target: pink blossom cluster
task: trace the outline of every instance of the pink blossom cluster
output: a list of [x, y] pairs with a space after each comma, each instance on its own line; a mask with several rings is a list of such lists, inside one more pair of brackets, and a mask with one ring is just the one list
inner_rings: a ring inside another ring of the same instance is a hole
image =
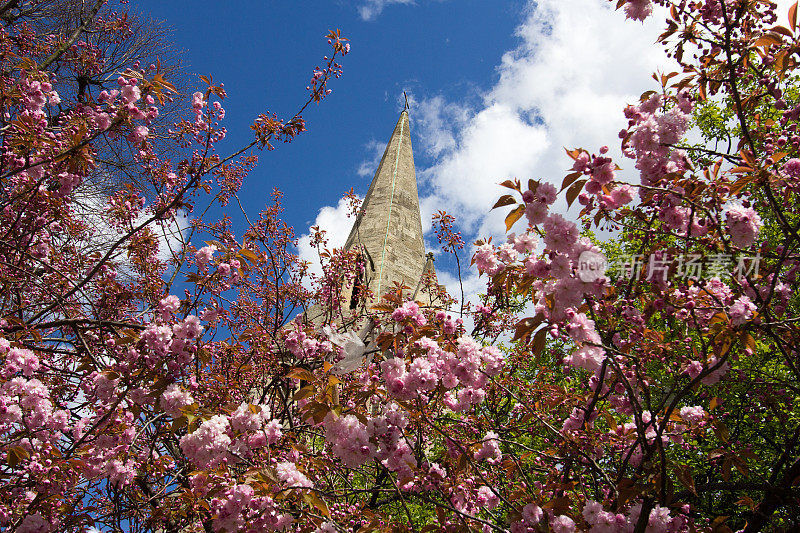
[[[205, 420], [194, 431], [180, 438], [181, 449], [194, 464], [203, 468], [211, 468], [223, 463], [235, 463], [241, 458], [251, 457], [253, 451], [278, 441], [284, 435], [279, 421], [271, 418], [269, 406], [242, 403], [229, 415], [215, 415]], [[185, 402], [187, 398], [183, 397], [180, 401]]]
[[569, 336], [579, 347], [577, 350], [565, 358], [565, 363], [579, 368], [583, 368], [594, 372], [599, 369], [605, 356], [605, 351], [599, 346], [602, 342], [600, 337], [596, 330], [594, 321], [590, 319], [583, 313], [577, 313], [569, 308], [566, 313], [570, 321], [564, 326]]
[[331, 341], [320, 341], [305, 332], [299, 322], [294, 322], [294, 328], [286, 333], [285, 342], [286, 348], [294, 355], [302, 359], [311, 357], [320, 354], [327, 354], [333, 352], [333, 347]]
[[530, 224], [535, 225], [541, 224], [545, 220], [549, 207], [556, 201], [557, 192], [554, 186], [548, 183], [539, 183], [534, 190], [524, 191], [522, 198], [525, 203], [525, 214]]
[[15, 428], [20, 429], [24, 428], [33, 433], [39, 438], [44, 440], [58, 437], [66, 428], [69, 422], [69, 415], [67, 411], [55, 409], [51, 397], [50, 391], [46, 385], [36, 378], [14, 377], [3, 383], [0, 387], [0, 433], [5, 433], [11, 431]]
[[100, 435], [97, 439], [93, 440], [86, 452], [86, 457], [81, 466], [82, 474], [88, 478], [104, 478], [109, 480], [113, 485], [120, 486], [130, 485], [135, 477], [138, 463], [130, 453], [137, 431], [134, 425], [133, 413], [129, 412], [118, 412], [108, 420], [100, 415], [82, 418], [72, 429], [72, 435], [75, 440], [82, 439], [90, 428], [97, 424], [102, 423], [113, 430]]
[[[585, 504], [582, 513], [583, 517], [589, 525], [591, 533], [632, 533], [635, 528], [641, 514], [641, 503], [634, 504], [624, 513], [616, 513], [604, 510], [602, 504], [589, 499]], [[681, 515], [672, 517], [669, 508], [657, 505], [651, 510], [646, 529], [649, 532], [660, 533], [688, 531], [688, 522], [685, 516]]]
[[[203, 146], [210, 142], [211, 147], [226, 137], [227, 132], [226, 128], [219, 126], [219, 122], [225, 118], [226, 112], [219, 101], [214, 101], [209, 107], [209, 101], [204, 93], [198, 91], [192, 94], [192, 106], [194, 111], [195, 117], [194, 121], [189, 128], [192, 132], [196, 143]], [[220, 90], [224, 91], [221, 85]]]
[[[398, 399], [405, 400], [419, 397], [423, 399], [441, 384], [448, 391], [444, 396], [445, 405], [456, 411], [464, 411], [483, 400], [488, 378], [499, 373], [504, 363], [503, 357], [499, 350], [490, 346], [482, 347], [473, 339], [467, 336], [458, 338], [456, 352], [445, 351], [435, 340], [425, 337], [415, 342], [415, 347], [423, 353], [413, 359], [409, 365], [402, 357], [391, 357], [381, 363], [381, 369], [388, 393]], [[461, 387], [455, 395], [449, 390]]]
[[656, 186], [664, 175], [685, 170], [686, 162], [684, 152], [671, 148], [683, 135], [689, 126], [692, 103], [687, 92], [683, 91], [677, 96], [675, 105], [665, 112], [661, 112], [664, 102], [661, 95], [655, 94], [636, 106], [628, 106], [625, 110], [625, 115], [629, 122], [629, 130], [621, 132], [621, 136], [630, 135], [624, 146], [624, 155], [637, 160], [636, 167], [640, 172], [642, 186]]
[[412, 470], [417, 464], [412, 449], [413, 441], [410, 436], [405, 435], [404, 430], [408, 423], [407, 414], [395, 404], [390, 402], [378, 415], [366, 417], [366, 424], [351, 414], [339, 416], [332, 412], [327, 415], [323, 421], [326, 439], [331, 446], [334, 454], [349, 468], [355, 468], [374, 458], [390, 471], [401, 473], [401, 477], [413, 477]]
[[177, 297], [168, 296], [159, 303], [158, 320], [149, 324], [140, 335], [142, 349], [130, 349], [128, 356], [130, 364], [136, 364], [137, 361], [142, 360], [151, 366], [156, 366], [166, 361], [168, 368], [176, 373], [191, 360], [196, 348], [196, 344], [202, 335], [204, 328], [196, 315], [188, 315], [181, 321], [172, 324], [166, 323], [165, 318], [174, 313]]
[[589, 195], [597, 196], [601, 208], [609, 210], [617, 209], [631, 202], [633, 198], [633, 189], [627, 184], [614, 184], [617, 166], [610, 158], [605, 156], [608, 150], [607, 145], [600, 148], [600, 155], [590, 155], [585, 151], [581, 151], [576, 155], [572, 170], [576, 172], [573, 176], [581, 173], [589, 177], [583, 192], [579, 196], [580, 204], [589, 205], [592, 201]]
[[201, 271], [207, 271], [208, 265], [217, 249], [216, 245], [208, 245], [197, 250], [194, 255], [196, 264]]
[[626, 17], [633, 20], [644, 21], [652, 13], [653, 7], [652, 0], [628, 0], [625, 4], [624, 8]]
[[416, 326], [421, 327], [427, 325], [427, 320], [416, 302], [411, 300], [405, 302], [401, 306], [394, 310], [391, 316], [397, 322], [402, 322], [407, 319], [413, 322]]
[[731, 320], [731, 324], [735, 326], [740, 326], [752, 319], [756, 310], [756, 305], [752, 302], [748, 296], [744, 295], [735, 300], [728, 310], [728, 314]]
[[701, 406], [687, 406], [681, 408], [679, 412], [681, 418], [690, 424], [696, 424], [704, 420], [706, 416], [706, 412], [704, 410]]
[[193, 404], [194, 400], [190, 393], [181, 388], [178, 384], [174, 383], [167, 387], [166, 391], [161, 395], [160, 402], [161, 407], [171, 418], [179, 418], [182, 414], [181, 409]]
[[735, 246], [742, 248], [748, 248], [754, 243], [759, 231], [763, 224], [761, 218], [752, 207], [745, 207], [740, 204], [731, 206], [727, 212], [727, 222], [731, 240]]
[[228, 418], [224, 415], [215, 415], [205, 421], [193, 432], [183, 436], [180, 440], [180, 446], [185, 455], [196, 465], [202, 468], [212, 468], [227, 460], [229, 448], [233, 440], [229, 437], [230, 426]]
[[33, 373], [39, 370], [40, 366], [39, 358], [31, 351], [27, 349], [14, 347], [12, 349], [8, 340], [0, 337], [0, 355], [5, 355], [5, 361], [0, 371], [0, 375], [5, 378], [9, 378], [21, 372], [26, 377], [31, 377]]
[[[214, 514], [213, 528], [216, 533], [226, 532], [231, 533], [236, 532], [259, 533], [265, 531], [282, 531], [293, 523], [293, 519], [290, 513], [281, 513], [275, 504], [274, 500], [268, 496], [256, 496], [252, 485], [246, 484], [233, 484], [226, 489], [222, 491], [211, 500], [211, 508]], [[193, 484], [202, 483], [201, 476], [195, 476], [192, 480]]]
[[493, 431], [488, 431], [480, 443], [480, 447], [474, 454], [474, 459], [477, 461], [481, 461], [485, 460], [490, 464], [498, 464], [502, 458], [502, 452], [499, 445], [499, 435]]
[[299, 471], [295, 463], [287, 461], [276, 464], [275, 470], [278, 478], [283, 484], [285, 488], [309, 488], [313, 487], [313, 483], [306, 477], [306, 475]]
[[370, 441], [370, 434], [366, 425], [355, 416], [351, 414], [339, 416], [330, 411], [323, 421], [326, 441], [331, 445], [333, 452], [347, 468], [355, 468], [363, 464], [372, 458], [377, 450], [376, 446]]

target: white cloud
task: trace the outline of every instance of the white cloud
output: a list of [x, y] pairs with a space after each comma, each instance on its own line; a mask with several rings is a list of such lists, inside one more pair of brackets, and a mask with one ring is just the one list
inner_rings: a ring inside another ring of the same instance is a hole
[[387, 5], [394, 4], [414, 4], [414, 0], [366, 0], [358, 9], [360, 15], [363, 20], [368, 21], [374, 20], [383, 10]]
[[362, 161], [357, 170], [357, 174], [362, 177], [372, 177], [376, 171], [386, 147], [386, 143], [377, 141], [373, 139], [366, 143], [365, 150], [367, 157]]
[[[498, 80], [484, 92], [479, 105], [470, 104], [472, 99], [449, 100], [438, 94], [414, 94], [412, 110], [415, 150], [436, 160], [429, 168], [416, 167], [423, 195], [420, 199], [424, 231], [430, 232], [430, 214], [442, 209], [456, 215], [466, 242], [485, 236], [502, 237], [505, 210], [488, 211], [504, 190], [496, 184], [513, 176], [525, 183], [528, 178], [543, 179], [559, 187], [571, 164], [562, 147], [583, 147], [595, 153], [602, 145], [609, 145], [611, 155], [624, 169], [621, 178], [635, 180], [633, 162], [620, 156], [618, 132], [627, 125], [622, 111], [627, 104], [635, 103], [644, 91], [656, 88], [652, 72], [677, 70], [656, 40], [663, 29], [664, 16], [659, 9], [643, 23], [626, 20], [622, 11], [615, 11], [608, 0], [529, 0], [524, 19], [515, 32], [520, 44], [505, 53], [497, 66]], [[362, 18], [375, 17], [389, 1], [371, 0], [363, 5]], [[484, 287], [470, 270], [465, 288], [469, 300]], [[779, 0], [779, 24], [786, 24], [786, 11], [793, 0]], [[451, 273], [440, 271], [439, 275], [454, 295], [456, 281]], [[344, 232], [349, 231], [351, 222], [346, 220]], [[555, 209], [567, 210], [562, 202]]]
[[[344, 245], [355, 219], [347, 217], [350, 210], [349, 202], [342, 197], [336, 207], [326, 206], [320, 209], [312, 226], [317, 226], [326, 232], [327, 244], [325, 245], [328, 249], [339, 248]], [[312, 245], [310, 232], [301, 236], [298, 240], [298, 254], [300, 259], [310, 263], [310, 274], [318, 275], [322, 272], [318, 250]]]
[[445, 152], [451, 151], [456, 148], [456, 140], [455, 135], [458, 129], [464, 127], [470, 116], [470, 109], [458, 103], [448, 102], [441, 96], [436, 96], [418, 101], [413, 94], [409, 94], [410, 107], [413, 109], [414, 141], [417, 147], [421, 147], [427, 155], [436, 158]]
[[[92, 229], [92, 234], [90, 238], [85, 244], [88, 248], [96, 248], [103, 253], [122, 237], [125, 229], [120, 230], [111, 225], [105, 213], [108, 200], [106, 193], [101, 189], [85, 181], [75, 193], [73, 197], [72, 209], [76, 215], [84, 220]], [[166, 262], [180, 255], [181, 251], [185, 245], [190, 225], [188, 215], [183, 211], [178, 211], [173, 218], [153, 221], [149, 225], [158, 243], [157, 259]], [[123, 269], [127, 269], [126, 248], [122, 245], [110, 259], [122, 262]], [[132, 223], [134, 228], [148, 220], [153, 214], [150, 209], [143, 209]]]
[[[418, 136], [418, 145], [438, 159], [434, 166], [417, 170], [431, 194], [422, 201], [430, 210], [445, 209], [456, 215], [466, 233], [471, 237], [504, 234], [503, 214], [488, 212], [494, 200], [505, 192], [497, 184], [506, 179], [516, 177], [525, 183], [528, 178], [544, 179], [559, 185], [570, 163], [561, 147], [583, 146], [592, 151], [607, 143], [612, 149], [612, 154], [624, 167], [628, 160], [621, 159], [617, 134], [626, 124], [622, 111], [625, 105], [637, 100], [639, 94], [654, 86], [650, 75], [665, 59], [660, 45], [654, 44], [662, 24], [655, 17], [642, 24], [627, 21], [604, 0], [540, 0], [529, 2], [524, 21], [515, 31], [521, 42], [516, 48], [505, 53], [497, 69], [499, 79], [484, 95], [480, 106], [470, 108], [463, 104], [447, 101], [440, 96], [422, 97], [413, 110], [424, 134]], [[445, 117], [452, 117], [456, 108], [459, 119], [448, 121], [452, 126], [436, 126]]]

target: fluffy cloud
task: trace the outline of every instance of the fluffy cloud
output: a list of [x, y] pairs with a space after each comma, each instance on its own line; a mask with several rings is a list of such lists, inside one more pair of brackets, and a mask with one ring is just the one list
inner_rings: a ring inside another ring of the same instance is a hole
[[[484, 92], [478, 106], [462, 101], [453, 101], [436, 94], [414, 94], [412, 110], [415, 150], [431, 157], [436, 162], [428, 168], [416, 167], [420, 184], [422, 217], [425, 232], [430, 231], [430, 214], [442, 209], [456, 215], [467, 242], [483, 236], [499, 237], [504, 233], [503, 210], [488, 211], [496, 198], [505, 192], [496, 184], [511, 177], [544, 179], [559, 187], [571, 164], [562, 147], [583, 147], [595, 153], [602, 145], [610, 146], [610, 154], [624, 169], [621, 178], [635, 180], [631, 161], [620, 156], [618, 132], [627, 125], [622, 112], [626, 104], [637, 102], [640, 93], [656, 87], [650, 76], [656, 70], [668, 72], [676, 69], [655, 41], [663, 26], [663, 13], [658, 11], [643, 23], [629, 21], [606, 0], [529, 0], [523, 19], [516, 32], [520, 44], [505, 53], [497, 66], [498, 81]], [[360, 8], [363, 19], [373, 18], [389, 3], [411, 3], [411, 0], [369, 0]], [[345, 219], [341, 201], [338, 208], [324, 208], [316, 220], [332, 219], [340, 211], [338, 221], [345, 236], [353, 222]], [[382, 145], [372, 143], [362, 174], [369, 175], [375, 170], [374, 155]], [[464, 288], [469, 299], [484, 286], [470, 272]], [[456, 294], [457, 279], [438, 268], [441, 280]], [[786, 24], [786, 11], [793, 0], [779, 0], [779, 23]], [[567, 210], [564, 204], [556, 204], [556, 209]]]
[[[347, 217], [350, 210], [348, 202], [344, 198], [339, 200], [337, 206], [326, 206], [320, 209], [312, 226], [317, 226], [326, 232], [327, 248], [331, 249], [340, 247], [344, 245], [355, 219]], [[310, 263], [310, 273], [317, 275], [322, 273], [318, 251], [311, 243], [310, 233], [301, 236], [298, 241], [298, 254], [301, 259]]]
[[[502, 214], [489, 212], [493, 199], [504, 193], [497, 183], [516, 176], [524, 182], [529, 178], [545, 179], [559, 185], [570, 163], [562, 148], [580, 146], [594, 151], [608, 143], [615, 157], [624, 165], [618, 151], [618, 131], [624, 127], [623, 106], [637, 100], [639, 94], [652, 87], [651, 73], [665, 60], [661, 47], [654, 43], [662, 23], [654, 17], [643, 24], [629, 22], [605, 0], [540, 0], [529, 4], [523, 23], [515, 31], [521, 42], [516, 48], [505, 53], [497, 68], [499, 79], [484, 95], [480, 106], [471, 108], [438, 96], [422, 97], [415, 107], [419, 128], [418, 144], [438, 160], [434, 165], [418, 173], [429, 196], [422, 201], [432, 211], [445, 207], [459, 217], [464, 230], [473, 236], [503, 234]], [[452, 127], [434, 126], [447, 116]]]
[[365, 144], [365, 151], [367, 152], [368, 156], [362, 161], [357, 170], [358, 175], [365, 178], [372, 178], [379, 164], [386, 147], [386, 142], [380, 142], [374, 139]]
[[[92, 236], [85, 244], [87, 250], [92, 249], [105, 253], [122, 235], [116, 228], [109, 224], [107, 219], [103, 214], [107, 206], [107, 197], [105, 191], [85, 181], [77, 190], [73, 198], [72, 208], [75, 214], [86, 222], [93, 230]], [[179, 211], [173, 219], [161, 221], [154, 221], [149, 226], [158, 242], [158, 259], [165, 262], [180, 256], [180, 252], [186, 243], [190, 228], [190, 220], [185, 212]], [[128, 269], [125, 246], [118, 248], [112, 260], [119, 261], [123, 266], [123, 270]], [[143, 223], [153, 214], [148, 210], [143, 210], [133, 222], [134, 227]]]
[[383, 10], [387, 5], [394, 4], [413, 4], [415, 0], [366, 0], [358, 9], [360, 17], [366, 21], [374, 20]]

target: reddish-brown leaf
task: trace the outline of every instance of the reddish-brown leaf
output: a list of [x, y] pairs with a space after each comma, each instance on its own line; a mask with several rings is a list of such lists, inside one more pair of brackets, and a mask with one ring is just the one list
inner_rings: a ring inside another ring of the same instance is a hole
[[582, 174], [581, 172], [574, 172], [567, 175], [564, 179], [562, 183], [561, 190], [562, 191], [577, 180]]
[[316, 378], [313, 373], [306, 369], [295, 367], [290, 370], [286, 375], [287, 377], [299, 379], [307, 381], [314, 381]]
[[533, 354], [537, 355], [541, 354], [544, 350], [546, 343], [546, 339], [547, 331], [544, 327], [535, 334], [533, 342]]
[[696, 496], [697, 494], [695, 484], [693, 478], [691, 474], [691, 468], [686, 465], [678, 465], [675, 470], [676, 476], [680, 482]]
[[569, 187], [566, 193], [566, 198], [568, 206], [572, 206], [571, 205], [580, 193], [588, 180], [583, 179], [576, 182]]
[[544, 318], [543, 314], [538, 314], [534, 317], [529, 317], [518, 322], [515, 328], [515, 334], [512, 340], [518, 340], [529, 335], [532, 332], [541, 324]]
[[515, 190], [521, 193], [519, 183], [516, 181], [508, 180], [503, 181], [505, 182], [500, 183], [501, 186]]
[[496, 208], [515, 204], [516, 200], [510, 195], [502, 195], [494, 205], [491, 209], [496, 209]]
[[512, 210], [507, 216], [505, 220], [507, 231], [510, 231], [511, 227], [520, 219], [523, 214], [525, 209], [525, 205], [520, 205]]

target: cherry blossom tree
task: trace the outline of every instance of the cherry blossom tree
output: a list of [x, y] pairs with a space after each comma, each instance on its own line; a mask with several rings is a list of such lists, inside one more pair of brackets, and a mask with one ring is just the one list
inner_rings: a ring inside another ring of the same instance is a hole
[[[636, 22], [661, 11], [668, 14], [661, 40], [682, 71], [655, 76], [656, 86], [623, 110], [629, 126], [619, 134], [631, 171], [607, 157], [608, 148], [567, 150], [572, 169], [559, 189], [546, 180], [509, 180], [496, 208], [509, 208], [506, 242], [478, 241], [472, 261], [488, 282], [480, 306], [460, 306], [429, 279], [418, 302], [399, 286], [376, 302], [368, 290], [352, 290], [364, 268], [357, 251], [325, 250], [324, 234], [317, 232], [324, 270], [308, 288], [307, 266], [297, 260], [293, 230], [282, 221], [281, 192], [238, 232], [230, 219], [210, 219], [209, 205], [238, 205], [238, 192], [261, 152], [304, 132], [303, 112], [327, 95], [349, 45], [337, 30], [327, 36], [331, 51], [313, 72], [299, 112], [285, 120], [266, 112], [254, 119], [252, 142], [225, 156], [215, 146], [225, 135], [224, 86], [204, 77], [201, 90], [183, 96], [162, 64], [115, 52], [113, 37], [131, 30], [124, 6], [74, 3], [81, 15], [58, 18], [51, 2], [0, 2], [0, 129], [2, 136], [0, 167], [0, 529], [11, 531], [366, 531], [749, 531], [796, 528], [800, 469], [796, 296], [800, 221], [792, 210], [800, 185], [800, 94], [797, 89], [797, 7], [780, 26], [774, 5], [764, 0], [671, 1], [619, 0], [620, 12]], [[89, 218], [80, 206], [82, 186], [110, 164], [97, 154], [111, 148], [134, 167], [111, 188]], [[443, 248], [455, 255], [463, 244], [448, 214], [436, 217]], [[167, 258], [158, 253], [163, 229], [176, 226], [181, 215], [192, 220]], [[559, 195], [581, 208], [576, 220], [552, 209]], [[81, 80], [75, 72], [113, 73], [109, 87]], [[166, 105], [176, 108], [177, 120], [156, 127]], [[471, 313], [476, 328], [467, 332], [461, 313]], [[684, 140], [695, 124], [702, 142]], [[451, 302], [426, 307], [420, 301]]]
[[[226, 204], [235, 198], [244, 177], [257, 160], [254, 150], [271, 150], [275, 142], [288, 142], [305, 130], [302, 112], [329, 94], [329, 81], [341, 74], [338, 60], [350, 47], [336, 30], [327, 36], [331, 51], [311, 77], [307, 99], [287, 121], [265, 112], [253, 122], [253, 141], [231, 155], [220, 155], [214, 146], [224, 137], [224, 86], [203, 78], [204, 88], [188, 98], [179, 93], [170, 77], [175, 68], [148, 57], [157, 53], [139, 38], [146, 30], [118, 4], [14, 1], [0, 3], [2, 137], [0, 275], [2, 285], [0, 423], [3, 458], [0, 497], [0, 528], [11, 531], [81, 531], [89, 527], [120, 531], [177, 531], [189, 528], [237, 530], [249, 512], [254, 530], [276, 529], [301, 518], [292, 511], [300, 492], [277, 499], [273, 490], [246, 484], [248, 465], [270, 465], [268, 448], [281, 439], [289, 415], [269, 407], [275, 388], [261, 379], [267, 375], [286, 381], [280, 352], [274, 348], [277, 332], [308, 295], [299, 282], [304, 270], [293, 253], [294, 234], [280, 219], [280, 193], [276, 191], [273, 204], [253, 218], [244, 234], [234, 237], [228, 220], [210, 221], [201, 216], [212, 203]], [[188, 213], [193, 223], [168, 259], [159, 254], [160, 234]], [[85, 187], [98, 177], [116, 176], [92, 212], [85, 211]], [[274, 471], [283, 484], [306, 486], [305, 477], [281, 455]], [[161, 109], [181, 114], [167, 127]], [[195, 247], [198, 235], [210, 242]]]

